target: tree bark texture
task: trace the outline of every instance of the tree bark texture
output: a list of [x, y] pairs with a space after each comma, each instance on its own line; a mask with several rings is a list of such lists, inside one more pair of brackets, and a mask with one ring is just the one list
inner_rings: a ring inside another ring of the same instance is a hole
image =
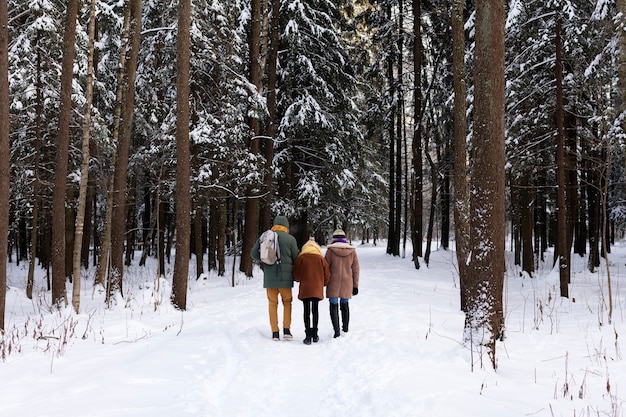
[[423, 98], [421, 87], [422, 50], [421, 33], [421, 4], [420, 0], [413, 0], [412, 4], [413, 8], [413, 30], [414, 34], [413, 55], [414, 77], [414, 124], [412, 147], [413, 188], [411, 209], [412, 207], [412, 218], [411, 236], [413, 248], [413, 262], [416, 269], [419, 268], [419, 256], [422, 256], [423, 224], [423, 173], [422, 150], [422, 116]]
[[68, 167], [69, 151], [70, 119], [72, 108], [71, 96], [72, 92], [73, 70], [75, 51], [76, 21], [79, 7], [78, 0], [68, 0], [67, 6], [65, 30], [63, 41], [63, 55], [62, 64], [59, 120], [56, 147], [55, 172], [55, 181], [53, 195], [52, 263], [52, 304], [61, 307], [68, 302], [65, 287], [66, 269], [65, 248], [65, 215], [66, 187]]
[[280, 0], [272, 0], [270, 31], [269, 37], [270, 39], [267, 75], [267, 96], [268, 118], [264, 151], [265, 161], [265, 166], [264, 189], [265, 195], [260, 217], [260, 229], [265, 230], [269, 229], [272, 223], [271, 212], [271, 207], [273, 199], [273, 168], [274, 146], [276, 107], [277, 60], [279, 47], [280, 21]]
[[466, 299], [467, 265], [469, 250], [469, 207], [467, 173], [467, 146], [466, 93], [465, 44], [463, 14], [464, 0], [455, 0], [452, 12], [453, 54], [454, 121], [454, 161], [453, 185], [454, 189], [454, 216], [456, 251], [460, 288], [460, 305], [462, 311], [466, 311]]
[[[618, 40], [619, 44], [618, 73], [620, 86], [621, 100], [621, 105], [620, 112], [624, 112], [626, 109], [626, 0], [616, 0], [617, 12], [621, 17], [618, 21], [617, 29], [619, 36]], [[622, 130], [626, 133], [626, 118], [624, 118], [622, 122]], [[625, 165], [626, 167], [626, 160]]]
[[477, 0], [476, 7], [475, 87], [474, 158], [470, 183], [470, 232], [471, 254], [467, 292], [468, 310], [466, 316], [466, 337], [473, 347], [486, 348], [493, 367], [497, 368], [496, 353], [496, 342], [501, 336], [504, 324], [502, 295], [505, 266], [504, 254], [505, 246], [505, 196], [504, 105], [505, 90], [504, 75], [504, 2], [497, 0]]
[[[111, 282], [112, 276], [106, 279], [109, 269], [111, 255], [112, 225], [114, 198], [115, 172], [111, 173], [107, 182], [107, 196], [105, 212], [104, 229], [95, 283], [106, 287], [107, 292], [106, 299], [108, 305], [111, 293]], [[118, 68], [117, 83], [112, 134], [112, 142], [119, 148], [120, 127], [121, 123], [122, 104], [124, 93], [124, 83], [126, 67], [126, 53], [128, 46], [130, 33], [131, 6], [127, 5], [125, 9], [120, 52], [118, 63]], [[111, 165], [115, 168], [117, 159], [117, 151], [114, 151], [112, 158]]]
[[[34, 284], [34, 277], [35, 263], [37, 255], [37, 238], [39, 234], [39, 223], [40, 193], [40, 170], [41, 146], [42, 134], [43, 112], [43, 91], [41, 77], [41, 48], [37, 48], [37, 59], [36, 64], [37, 72], [36, 95], [36, 110], [34, 146], [34, 171], [33, 194], [33, 203], [31, 239], [31, 243], [29, 267], [26, 290], [26, 294], [29, 299], [32, 299], [32, 292]], [[8, 103], [8, 97], [6, 102]]]
[[557, 130], [556, 141], [557, 189], [557, 254], [559, 267], [560, 285], [560, 295], [563, 297], [568, 297], [568, 288], [570, 276], [570, 257], [568, 247], [568, 232], [566, 198], [566, 172], [564, 122], [563, 76], [562, 51], [561, 34], [560, 36], [561, 26], [560, 19], [557, 19], [555, 30], [556, 34], [555, 40], [556, 44], [556, 126]]
[[[241, 258], [240, 259], [240, 271], [245, 273], [247, 277], [252, 277], [252, 260], [250, 252], [258, 236], [259, 208], [259, 200], [256, 196], [259, 194], [260, 184], [253, 183], [248, 189], [245, 207], [245, 219]], [[256, 87], [256, 93], [260, 95], [261, 89], [260, 66], [260, 42], [261, 20], [261, 9], [260, 0], [251, 0], [251, 30], [249, 46], [250, 50], [250, 67], [249, 80], [252, 85]], [[249, 125], [253, 136], [250, 141], [250, 153], [255, 156], [259, 154], [260, 146], [260, 121], [256, 114], [256, 109], [252, 109], [252, 115], [249, 120]], [[255, 96], [253, 102], [257, 101]]]
[[90, 142], [91, 108], [93, 96], [93, 78], [96, 4], [95, 0], [91, 0], [90, 5], [89, 40], [88, 65], [87, 76], [85, 114], [83, 124], [83, 132], [82, 149], [83, 159], [81, 167], [81, 171], [80, 184], [74, 243], [73, 254], [73, 278], [72, 305], [77, 314], [80, 307], [81, 262], [85, 213], [87, 198], [87, 190], [89, 174]]
[[533, 241], [533, 211], [532, 190], [529, 183], [528, 177], [524, 175], [521, 180], [521, 187], [519, 191], [520, 197], [520, 233], [522, 264], [522, 270], [532, 276], [535, 270], [534, 260]]
[[[8, 1], [1, 1], [0, 4], [0, 194], [4, 196], [9, 196], [10, 188], [10, 169], [9, 112], [10, 104], [8, 76], [9, 70], [8, 48], [9, 44], [8, 19]], [[9, 207], [10, 203], [8, 198], [3, 198], [0, 202], [0, 319], [0, 333], [5, 331], [6, 288], [7, 278], [7, 270], [6, 265], [8, 242]]]
[[172, 301], [175, 307], [181, 310], [186, 310], [190, 248], [190, 150], [189, 127], [190, 120], [189, 99], [190, 51], [191, 0], [179, 0], [177, 55], [177, 69], [176, 88], [177, 94], [176, 117], [176, 154], [177, 158], [176, 169], [176, 247], [172, 289]]
[[111, 266], [110, 285], [110, 292], [123, 294], [123, 278], [126, 211], [127, 206], [126, 191], [128, 174], [127, 174], [131, 139], [135, 92], [135, 83], [142, 24], [142, 0], [130, 0], [128, 7], [130, 7], [129, 44], [128, 57], [124, 72], [125, 76], [122, 82], [123, 93], [118, 146], [117, 145], [113, 189], [113, 208], [111, 228], [111, 251], [110, 262]]

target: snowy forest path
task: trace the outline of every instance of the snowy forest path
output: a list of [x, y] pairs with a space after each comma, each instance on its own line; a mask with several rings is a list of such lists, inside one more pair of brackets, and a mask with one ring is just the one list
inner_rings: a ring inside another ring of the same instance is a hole
[[[305, 415], [326, 416], [353, 415], [354, 410], [359, 410], [359, 416], [385, 416], [389, 409], [402, 410], [402, 415], [415, 415], [415, 400], [409, 400], [410, 395], [419, 395], [419, 385], [424, 383], [425, 411], [432, 407], [432, 383], [423, 379], [424, 372], [432, 372], [424, 362], [433, 354], [425, 343], [435, 325], [432, 316], [438, 290], [436, 286], [433, 294], [425, 294], [419, 289], [428, 287], [419, 282], [421, 273], [414, 271], [410, 262], [389, 263], [388, 255], [379, 248], [369, 248], [360, 258], [361, 269], [360, 292], [350, 302], [351, 314], [350, 331], [334, 339], [326, 299], [320, 302], [319, 342], [308, 346], [303, 344], [304, 333], [302, 303], [297, 299], [298, 284], [293, 288], [292, 340], [271, 341], [267, 312], [267, 301], [260, 281], [246, 281], [228, 296], [229, 288], [215, 289], [225, 294], [198, 309], [205, 310], [207, 335], [198, 355], [199, 382], [193, 390], [205, 398], [207, 406], [206, 415]], [[458, 349], [459, 334], [446, 334], [454, 350]], [[209, 363], [220, 363], [219, 369], [202, 369], [205, 360]], [[406, 274], [415, 274], [415, 284], [407, 283]], [[448, 389], [445, 382], [436, 390], [443, 393]], [[462, 316], [460, 312], [456, 330], [462, 328]], [[279, 320], [282, 324], [283, 308], [279, 303]], [[414, 393], [406, 389], [407, 384], [417, 386]], [[449, 280], [441, 285], [455, 291]], [[389, 357], [381, 358], [379, 352], [386, 352]], [[259, 392], [266, 392], [261, 398], [255, 398]], [[256, 404], [256, 410], [249, 410], [250, 404]], [[447, 311], [455, 306], [443, 305]], [[415, 299], [414, 305], [405, 301]], [[382, 388], [387, 395], [379, 395]], [[444, 335], [446, 329], [437, 329]], [[419, 303], [421, 297], [428, 301]], [[257, 268], [255, 275], [262, 275]]]

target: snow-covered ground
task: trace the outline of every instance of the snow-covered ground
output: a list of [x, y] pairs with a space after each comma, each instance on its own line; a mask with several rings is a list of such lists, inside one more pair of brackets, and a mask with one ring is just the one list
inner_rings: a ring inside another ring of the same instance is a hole
[[40, 417], [171, 416], [243, 417], [318, 416], [322, 417], [471, 416], [491, 417], [532, 416], [623, 416], [626, 396], [626, 363], [622, 355], [626, 299], [622, 283], [626, 259], [626, 246], [614, 247], [611, 256], [613, 319], [608, 321], [609, 297], [605, 267], [593, 275], [585, 269], [586, 259], [574, 256], [569, 300], [559, 297], [558, 273], [550, 267], [552, 254], [545, 254], [549, 264], [533, 278], [521, 277], [510, 262], [505, 287], [506, 340], [497, 346], [498, 368], [495, 372], [479, 352], [471, 352], [462, 342], [464, 316], [459, 310], [459, 291], [453, 251], [435, 251], [428, 266], [415, 271], [410, 259], [387, 256], [384, 246], [359, 245], [361, 269], [360, 294], [352, 299], [350, 332], [333, 340], [327, 300], [320, 302], [320, 343], [303, 345], [302, 302], [294, 300], [292, 332], [295, 340], [272, 342], [260, 269], [252, 280], [236, 274], [233, 288], [230, 264], [226, 277], [211, 276], [190, 281], [187, 312], [176, 311], [169, 303], [170, 281], [154, 281], [156, 267], [130, 267], [125, 274], [125, 297], [106, 310], [101, 292], [93, 290], [93, 271], [82, 282], [81, 314], [75, 316], [70, 308], [50, 314], [44, 272], [38, 270], [34, 300], [24, 297], [28, 264], [9, 264], [5, 343], [0, 348], [0, 416]]

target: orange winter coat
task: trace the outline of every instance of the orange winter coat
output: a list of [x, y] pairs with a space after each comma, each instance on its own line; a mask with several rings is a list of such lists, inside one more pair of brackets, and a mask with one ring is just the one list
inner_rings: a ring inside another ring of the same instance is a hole
[[328, 246], [325, 257], [331, 272], [331, 277], [326, 290], [326, 298], [332, 298], [336, 297], [350, 299], [352, 295], [353, 288], [359, 288], [359, 283], [360, 269], [355, 247], [343, 242], [337, 242]]
[[323, 299], [324, 297], [323, 288], [328, 284], [330, 277], [330, 272], [328, 264], [322, 255], [320, 247], [313, 241], [311, 240], [304, 244], [301, 251], [294, 264], [293, 271], [294, 280], [300, 282], [299, 289], [298, 299], [314, 298]]

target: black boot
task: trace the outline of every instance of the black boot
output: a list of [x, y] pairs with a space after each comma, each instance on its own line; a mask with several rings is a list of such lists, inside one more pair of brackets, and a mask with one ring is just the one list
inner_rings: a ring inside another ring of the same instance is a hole
[[344, 332], [348, 332], [349, 320], [350, 315], [348, 303], [341, 303], [340, 306], [342, 322], [342, 329]]
[[318, 308], [319, 302], [317, 299], [312, 302], [312, 326], [311, 330], [312, 334], [312, 340], [315, 344], [319, 341], [318, 332], [319, 312]]
[[311, 329], [311, 334], [312, 340], [315, 344], [316, 343], [319, 341], [318, 331], [318, 328], [316, 327]]
[[336, 338], [340, 336], [339, 320], [339, 305], [337, 304], [330, 304], [330, 311], [331, 321], [333, 326], [334, 332], [334, 338]]
[[312, 336], [312, 330], [310, 329], [305, 329], [306, 336], [304, 340], [303, 341], [304, 344], [309, 345], [311, 344]]
[[303, 300], [304, 314], [303, 318], [304, 318], [305, 335], [307, 335], [303, 341], [304, 344], [309, 345], [311, 344], [312, 333], [311, 328], [310, 322], [311, 306], [311, 301], [312, 300], [308, 299]]

